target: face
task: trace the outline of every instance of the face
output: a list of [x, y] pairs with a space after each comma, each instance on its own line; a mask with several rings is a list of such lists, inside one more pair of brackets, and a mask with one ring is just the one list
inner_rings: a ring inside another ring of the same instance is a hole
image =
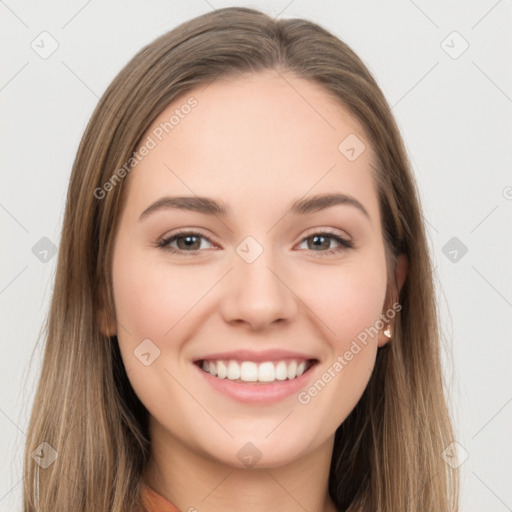
[[[147, 134], [155, 143], [128, 176], [125, 202], [115, 240], [113, 259], [113, 288], [117, 324], [110, 327], [117, 334], [122, 356], [132, 387], [150, 413], [152, 425], [169, 441], [203, 457], [235, 466], [247, 465], [247, 456], [261, 457], [260, 465], [271, 467], [288, 463], [332, 441], [335, 431], [359, 401], [373, 371], [378, 344], [386, 343], [384, 337], [371, 331], [385, 311], [386, 263], [378, 200], [370, 166], [372, 154], [361, 125], [318, 85], [287, 74], [285, 80], [271, 71], [253, 75], [220, 80], [175, 100], [156, 120]], [[180, 113], [167, 133], [161, 127], [178, 109]], [[345, 201], [307, 201], [330, 194]], [[178, 202], [156, 202], [165, 197], [192, 198]], [[197, 102], [193, 108], [182, 108], [192, 96]]]

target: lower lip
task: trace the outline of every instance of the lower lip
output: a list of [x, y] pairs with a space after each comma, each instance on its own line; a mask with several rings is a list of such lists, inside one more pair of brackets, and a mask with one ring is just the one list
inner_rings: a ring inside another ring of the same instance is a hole
[[249, 403], [270, 403], [278, 401], [297, 393], [306, 385], [318, 363], [319, 362], [315, 362], [300, 376], [293, 379], [287, 379], [283, 381], [276, 380], [268, 383], [239, 383], [226, 379], [219, 379], [204, 371], [196, 364], [194, 365], [206, 381], [209, 384], [215, 389], [240, 402]]

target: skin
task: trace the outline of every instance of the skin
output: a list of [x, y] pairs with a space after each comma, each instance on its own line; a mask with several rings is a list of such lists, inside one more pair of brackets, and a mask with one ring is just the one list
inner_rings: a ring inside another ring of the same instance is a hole
[[[258, 350], [281, 348], [312, 354], [319, 360], [308, 386], [325, 372], [365, 328], [372, 327], [386, 308], [386, 262], [377, 194], [370, 170], [372, 151], [357, 120], [319, 86], [286, 73], [286, 81], [272, 70], [256, 74], [220, 80], [177, 99], [156, 119], [148, 134], [193, 95], [199, 103], [131, 172], [113, 253], [113, 284], [117, 323], [104, 328], [109, 335], [117, 334], [123, 360], [133, 388], [149, 412], [152, 453], [143, 480], [181, 510], [195, 509], [205, 512], [228, 510], [262, 511], [335, 511], [327, 490], [329, 470], [335, 431], [357, 404], [374, 368], [377, 349], [388, 341], [382, 332], [372, 338], [308, 405], [299, 404], [296, 394], [270, 405], [241, 404], [211, 388], [198, 373], [191, 360], [207, 353], [243, 348]], [[165, 195], [207, 196], [223, 202], [232, 210], [227, 219], [184, 210], [162, 209], [139, 221], [139, 216], [150, 204]], [[353, 206], [341, 205], [295, 217], [285, 214], [294, 199], [336, 191], [355, 197], [368, 211], [369, 219]], [[171, 243], [180, 253], [175, 255], [155, 246], [159, 240], [183, 228], [201, 232], [213, 241], [199, 238], [192, 256], [182, 239]], [[321, 257], [320, 253], [340, 246], [330, 237], [317, 251], [311, 237], [325, 229], [352, 240], [356, 247]], [[365, 142], [366, 150], [352, 163], [337, 149], [341, 141], [352, 132]], [[235, 250], [249, 234], [263, 247], [263, 253], [252, 263], [247, 263]], [[150, 338], [161, 354], [147, 367], [132, 354], [142, 340]], [[250, 441], [262, 455], [256, 466], [246, 467], [236, 453]], [[406, 276], [406, 258], [400, 255], [395, 272], [400, 289]]]

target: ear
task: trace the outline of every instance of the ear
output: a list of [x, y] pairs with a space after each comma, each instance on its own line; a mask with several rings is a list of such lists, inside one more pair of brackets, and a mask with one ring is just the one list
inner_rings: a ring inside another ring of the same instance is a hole
[[[393, 304], [398, 301], [398, 297], [406, 278], [408, 269], [408, 260], [406, 254], [399, 254], [397, 258], [395, 269], [395, 284], [396, 284], [393, 295]], [[394, 331], [394, 327], [395, 323], [393, 318], [390, 321], [385, 323], [385, 327], [379, 332], [378, 339], [378, 347], [382, 347], [392, 340]], [[389, 337], [384, 334], [388, 327], [390, 336]], [[385, 314], [384, 310], [383, 314]]]

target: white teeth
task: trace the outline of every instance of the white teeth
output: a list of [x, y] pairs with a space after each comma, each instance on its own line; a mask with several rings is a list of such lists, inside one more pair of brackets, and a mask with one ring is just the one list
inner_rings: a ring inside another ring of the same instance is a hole
[[285, 380], [287, 377], [287, 367], [285, 362], [284, 361], [280, 361], [276, 366], [275, 371], [275, 378], [278, 380]]
[[234, 361], [230, 361], [228, 365], [227, 379], [234, 380], [240, 378], [241, 373], [240, 366]]
[[[251, 382], [258, 380], [258, 368], [256, 363], [252, 362], [244, 361], [240, 366], [240, 378], [242, 381]], [[232, 362], [238, 366], [238, 364], [236, 361], [232, 361]]]
[[260, 364], [258, 370], [258, 380], [262, 382], [271, 382], [275, 380], [275, 370], [273, 362], [265, 362]]
[[303, 374], [305, 370], [306, 366], [306, 364], [305, 362], [301, 362], [298, 366], [297, 369], [297, 376], [299, 376]]
[[293, 379], [302, 375], [306, 370], [308, 366], [308, 362], [303, 360], [299, 361], [291, 359], [274, 362], [269, 361], [258, 363], [251, 361], [245, 361], [241, 362], [233, 360], [202, 361], [202, 369], [206, 372], [221, 379], [236, 380], [240, 380], [246, 382], [272, 382], [276, 380], [281, 381], [288, 379]]
[[227, 367], [224, 363], [223, 361], [217, 361], [216, 364], [217, 370], [217, 374], [218, 378], [223, 379], [227, 377]]
[[297, 365], [296, 361], [291, 361], [287, 368], [287, 376], [289, 379], [293, 379], [296, 375]]

